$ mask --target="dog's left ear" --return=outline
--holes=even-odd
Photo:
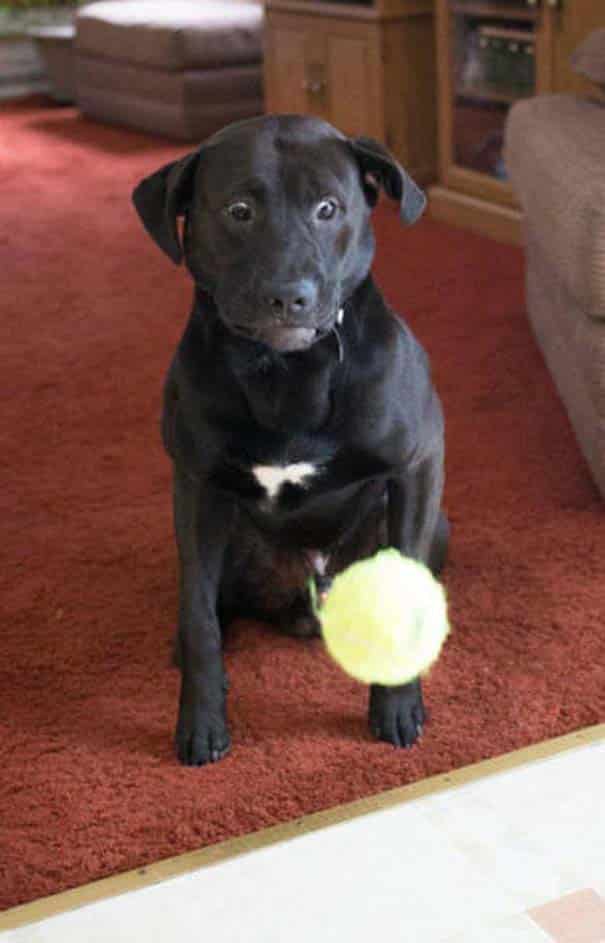
[[[378,197],[378,187],[382,186],[387,196],[399,202],[401,219],[407,225],[413,224],[420,218],[426,206],[426,197],[424,193],[383,145],[371,138],[359,137],[349,141],[362,173],[362,184],[370,205],[375,205]]]
[[[184,215],[191,201],[195,174],[200,156],[199,150],[176,161],[166,165],[140,182],[134,190],[132,196],[134,205],[148,233],[163,251],[178,265],[182,260],[183,249],[178,229],[178,218]]]

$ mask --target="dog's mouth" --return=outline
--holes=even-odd
[[[304,326],[281,323],[277,321],[265,324],[246,324],[230,323],[229,328],[232,332],[246,338],[266,345],[278,352],[285,353],[307,350],[334,330],[335,326],[342,323],[343,309],[339,308],[335,317],[331,318],[328,323],[317,326]]]
[[[307,349],[319,339],[320,332],[318,328],[298,327],[276,324],[259,326],[255,325],[230,325],[230,329],[235,333],[257,342],[263,343],[279,352],[291,352]]]

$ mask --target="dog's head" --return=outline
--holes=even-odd
[[[144,179],[133,192],[133,202],[148,232],[164,252],[177,264],[184,258],[194,281],[214,298],[220,318],[231,331],[248,336],[282,352],[305,349],[334,327],[342,306],[368,274],[375,249],[370,217],[380,187],[400,205],[402,221],[413,224],[425,208],[424,194],[383,146],[367,138],[349,139],[321,120],[299,116],[268,116],[232,124],[209,139],[199,149]],[[185,220],[180,236],[179,217]]]

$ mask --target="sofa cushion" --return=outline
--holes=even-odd
[[[605,108],[602,104],[568,95],[544,95],[518,102],[510,109],[505,138],[505,161],[513,188],[541,246],[541,250],[579,307],[592,317],[605,319],[605,135]]]
[[[262,29],[263,9],[259,4],[220,0],[169,0],[108,0],[80,8],[76,18],[76,47],[77,51],[119,61],[167,70],[181,71],[186,69],[215,68],[260,62],[262,51]]]

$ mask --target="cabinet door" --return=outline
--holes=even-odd
[[[325,36],[325,55],[326,109],[328,120],[347,135],[367,135],[379,138],[384,138],[384,109],[381,102],[380,83],[382,69],[378,39],[371,27],[348,23],[333,22]]]
[[[347,134],[363,134],[384,138],[384,108],[380,91],[383,71],[377,30],[374,25],[319,15],[309,16],[268,11],[265,46],[265,103],[266,111],[311,114],[330,122]]]
[[[306,84],[305,51],[307,40],[307,31],[290,18],[268,18],[265,45],[265,108],[267,112],[280,113],[308,113]]]
[[[553,90],[557,92],[572,92],[581,94],[589,90],[590,84],[572,70],[569,63],[570,57],[579,44],[596,28],[605,28],[605,0],[543,0],[553,4],[549,7],[552,24],[553,48]]]

